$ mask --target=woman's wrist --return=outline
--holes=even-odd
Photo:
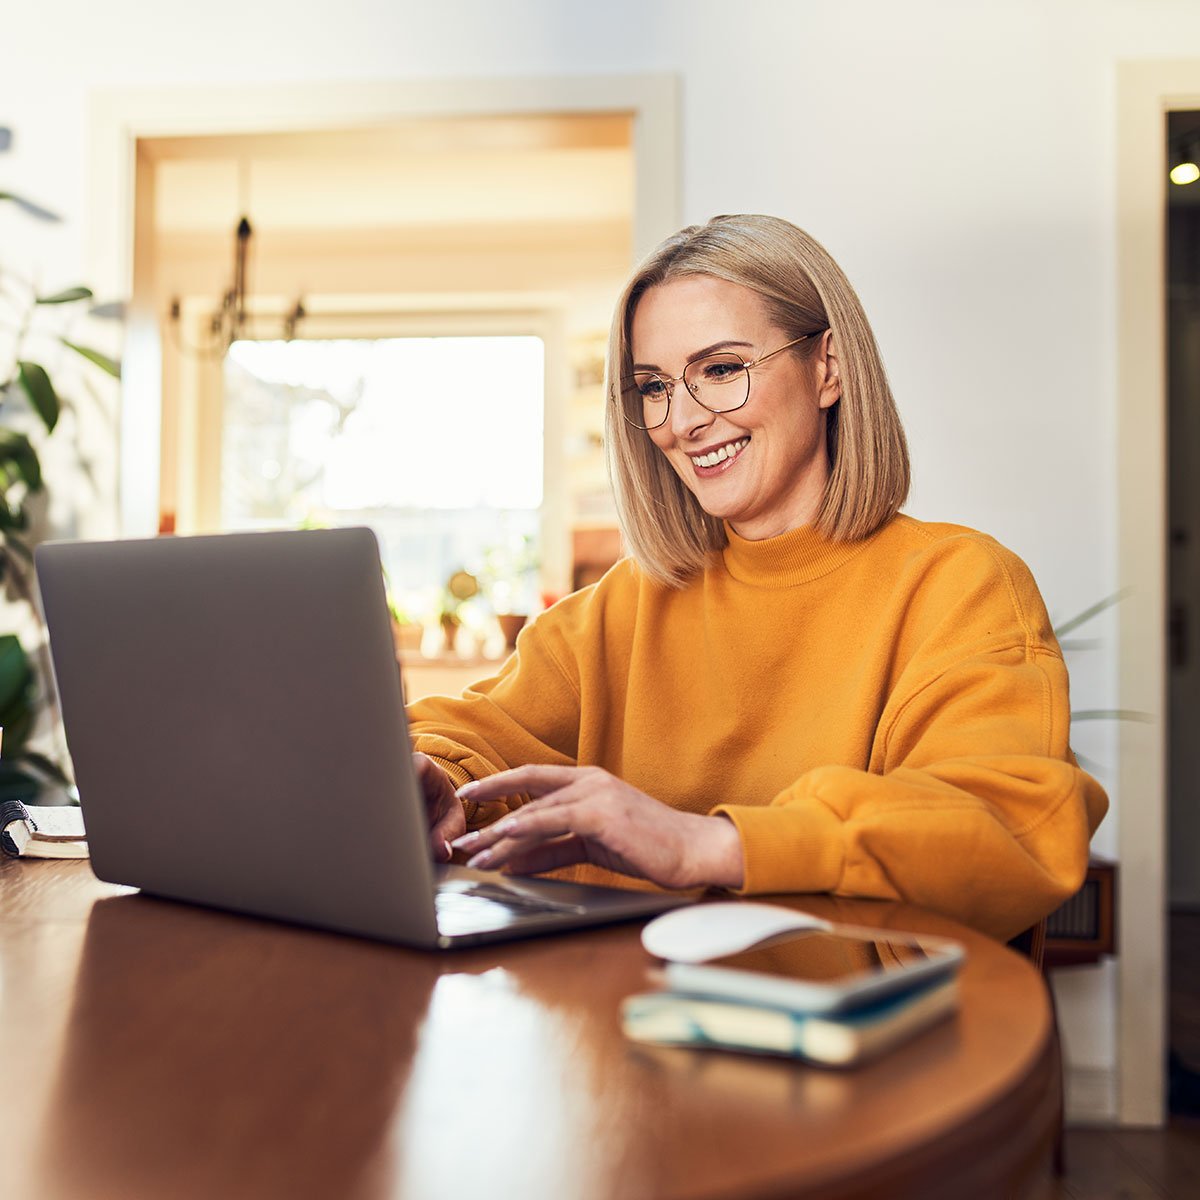
[[[698,884],[733,889],[742,888],[744,880],[744,865],[740,835],[736,826],[728,817],[719,814],[700,818],[704,823],[704,836],[701,840],[703,851],[702,860],[698,865]]]

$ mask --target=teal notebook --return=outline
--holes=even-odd
[[[847,1066],[873,1058],[952,1014],[958,1007],[958,981],[952,977],[916,990],[896,994],[848,1013],[818,1015],[756,1004],[686,995],[667,991],[638,994],[624,1000],[621,1013],[623,1031],[632,1040],[651,1044],[722,1049],[797,1058],[824,1065]]]

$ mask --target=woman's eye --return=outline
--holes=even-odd
[[[718,360],[703,364],[702,378],[707,382],[726,382],[733,378],[743,369],[742,364],[729,361]]]
[[[638,389],[644,399],[661,399],[666,397],[666,388],[664,383],[656,377],[638,380]]]

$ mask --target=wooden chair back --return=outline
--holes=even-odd
[[[1044,971],[1044,967],[1046,936],[1046,919],[1044,918],[1010,940],[1008,945],[1027,957],[1039,971]]]

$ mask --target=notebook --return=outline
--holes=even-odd
[[[850,1066],[872,1059],[953,1014],[958,1006],[958,982],[954,976],[881,998],[852,1011],[840,1013],[813,1013],[793,1008],[669,991],[645,993],[628,997],[621,1006],[622,1027],[629,1039],[650,1044],[726,1050],[796,1058],[831,1066]]]
[[[376,536],[362,528],[43,544],[35,554],[69,750],[74,764],[93,868],[99,878],[165,897],[419,947],[448,948],[640,917],[687,902],[684,897],[482,872],[431,863],[423,802],[413,767]]]

